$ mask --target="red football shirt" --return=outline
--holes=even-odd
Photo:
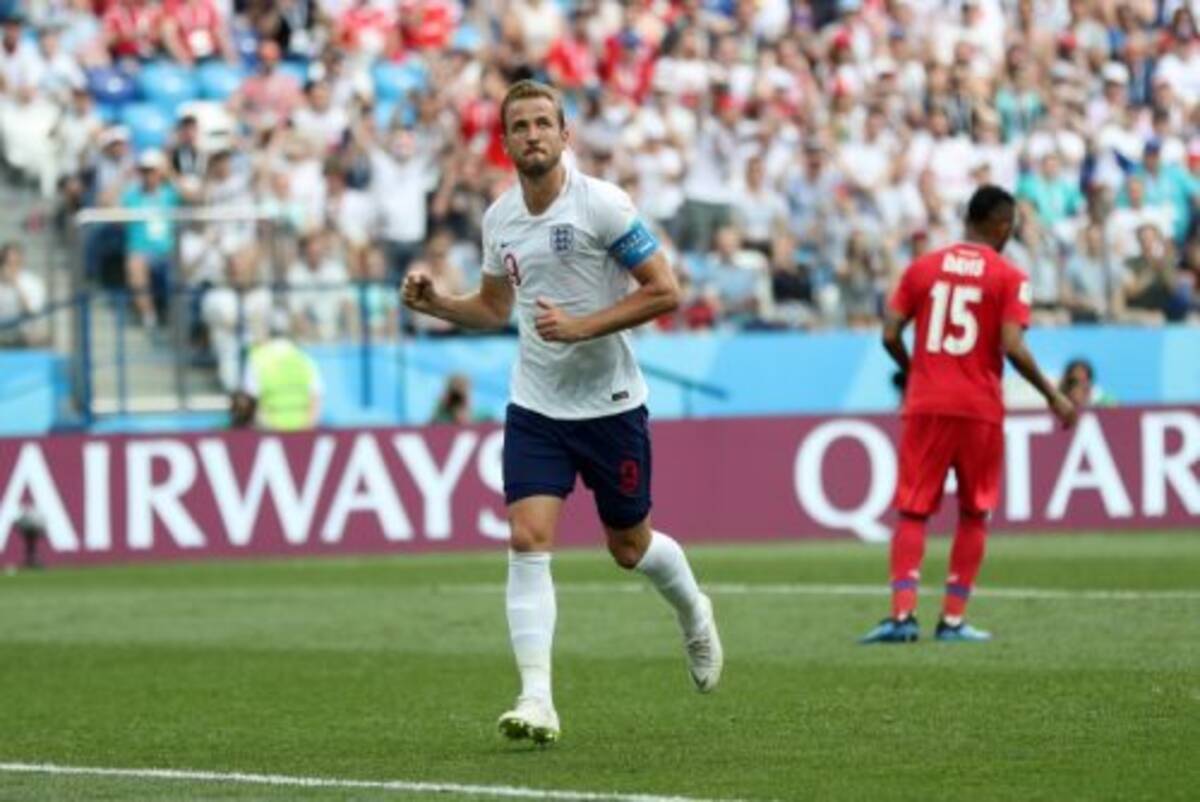
[[[1002,325],[1006,321],[1028,326],[1030,291],[1025,274],[986,245],[965,242],[932,252],[916,260],[905,270],[890,306],[898,313],[917,322],[903,414],[929,414],[973,418],[1001,424],[1004,412],[1001,385],[1003,368]]]

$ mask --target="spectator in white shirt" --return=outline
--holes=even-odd
[[[642,147],[633,157],[633,166],[638,182],[639,209],[650,219],[669,233],[674,240],[678,235],[679,211],[683,203],[682,179],[684,171],[684,164],[682,155],[669,139],[667,130],[659,119],[643,117],[641,121],[641,129],[644,139]]]
[[[781,194],[766,182],[764,159],[757,155],[748,160],[745,172],[745,184],[737,193],[733,206],[733,219],[747,247],[769,256],[773,237],[786,229],[788,211],[786,202]]]
[[[90,148],[94,146],[103,127],[103,122],[95,111],[92,99],[86,87],[82,84],[72,88],[69,104],[59,118],[54,133],[57,154],[56,171],[58,176],[76,176],[85,168],[85,160]]]
[[[1170,85],[1175,95],[1180,98],[1185,105],[1191,105],[1200,102],[1200,36],[1194,32],[1191,37],[1176,36],[1171,39],[1171,49],[1157,62],[1156,77],[1160,77]]]
[[[329,342],[343,336],[347,330],[353,306],[353,298],[348,285],[349,275],[345,265],[329,255],[327,235],[323,230],[317,229],[307,233],[301,238],[299,258],[290,268],[287,275],[288,304],[296,338]]]
[[[895,151],[895,144],[886,133],[887,121],[880,110],[871,110],[864,121],[862,140],[845,143],[840,149],[838,163],[841,171],[851,183],[854,189],[868,197],[881,188],[887,179]]]
[[[465,273],[452,256],[453,236],[447,229],[437,229],[430,238],[421,256],[413,262],[414,269],[419,269],[433,280],[441,291],[443,287],[448,295],[460,295],[466,291]],[[448,333],[454,330],[455,326],[447,321],[414,312],[413,327],[419,331],[438,334]]]
[[[23,37],[24,28],[22,18],[17,15],[11,15],[0,21],[0,84],[9,98],[22,93],[30,94],[36,88],[43,69],[42,61],[36,45]]]
[[[731,218],[732,189],[735,179],[734,166],[736,162],[738,142],[736,127],[742,113],[740,104],[731,96],[723,95],[716,100],[717,115],[702,120],[691,152],[688,157],[687,174],[685,181],[681,247],[689,251],[704,251],[710,246],[716,229],[727,224]]]
[[[47,299],[45,285],[41,278],[25,270],[23,247],[16,243],[9,242],[0,247],[0,347],[35,347],[47,344],[49,339],[48,330],[45,319],[36,317],[16,325],[10,325],[17,319],[37,315],[45,309]]]
[[[1170,236],[1173,228],[1172,209],[1167,205],[1152,206],[1146,203],[1144,180],[1139,175],[1131,175],[1126,179],[1124,199],[1125,203],[1114,210],[1110,218],[1108,231],[1110,248],[1113,256],[1118,262],[1123,262],[1136,256],[1140,251],[1138,231],[1143,225],[1151,225],[1159,229],[1164,236]]]
[[[326,193],[323,226],[336,235],[340,249],[345,253],[345,262],[353,273],[361,267],[366,248],[370,244],[373,207],[371,197],[365,192],[348,187],[345,173],[341,164],[334,161],[326,164],[324,173]]]
[[[229,393],[239,388],[239,379],[244,373],[245,356],[251,346],[264,340],[268,335],[272,309],[272,293],[261,283],[258,247],[252,244],[243,247],[231,255],[228,261],[226,284],[208,291],[204,296],[201,306],[201,316],[209,332],[209,341],[218,365],[218,376],[223,387]]]
[[[345,107],[332,104],[332,93],[328,82],[323,79],[311,82],[306,90],[304,103],[292,114],[292,121],[295,128],[301,135],[311,138],[323,154],[341,145],[349,126],[349,120]]]
[[[553,0],[518,0],[511,5],[509,15],[504,22],[504,36],[509,42],[518,45],[527,63],[540,63],[545,57],[554,41],[562,35],[565,29],[565,22],[561,6]]]
[[[419,151],[413,132],[398,124],[392,126],[381,142],[376,139],[367,123],[360,121],[354,128],[355,137],[370,156],[371,174],[370,190],[374,203],[379,236],[383,239],[388,255],[390,277],[394,282],[402,279],[412,261],[419,253],[427,233],[426,172],[429,168],[427,156]]]

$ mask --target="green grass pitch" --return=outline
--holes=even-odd
[[[692,691],[672,617],[663,601],[610,563],[601,550],[557,554],[553,565],[560,598],[554,677],[564,740],[547,750],[502,742],[494,720],[513,700],[517,687],[503,612],[504,554],[191,564],[52,571],[0,577],[0,764],[176,769],[358,780],[392,780],[700,799],[787,800],[1200,800],[1200,533],[992,538],[971,619],[998,637],[988,645],[857,646],[854,641],[886,612],[884,548],[843,542],[690,549],[700,582],[711,585],[728,657],[723,685],[710,697]],[[479,794],[362,787],[302,788],[201,780],[53,775],[0,770],[0,800],[289,800],[482,799]],[[935,621],[949,541],[931,540],[920,616],[928,636]]]

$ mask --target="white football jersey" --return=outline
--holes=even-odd
[[[512,370],[512,403],[552,418],[578,420],[617,414],[645,404],[648,390],[634,356],[628,330],[578,343],[547,342],[536,332],[537,298],[545,298],[573,317],[584,316],[616,304],[630,291],[632,278],[613,253],[631,255],[637,263],[653,252],[656,242],[640,223],[630,197],[617,187],[568,167],[565,183],[558,197],[544,213],[534,216],[527,210],[519,183],[514,185],[492,204],[483,217],[483,272],[493,276],[507,276],[514,290],[519,336],[519,356]]]

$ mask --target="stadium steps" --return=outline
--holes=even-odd
[[[133,313],[120,315],[116,299],[96,294],[91,305],[92,386],[95,411],[102,414],[121,410],[121,384],[124,380],[125,411],[173,412],[182,408],[178,401],[172,330],[153,335],[135,324]],[[17,241],[24,245],[27,267],[45,280],[49,301],[64,300],[71,296],[71,254],[67,243],[52,224],[48,205],[33,188],[11,180],[0,180],[0,206],[8,212],[0,217],[0,242]],[[190,409],[221,409],[226,403],[212,365],[193,359],[190,348],[184,347],[187,363],[182,375]],[[68,355],[75,347],[73,332],[76,310],[68,309],[51,316],[52,348]],[[122,347],[126,366],[123,378],[117,366]]]
[[[185,408],[208,409],[224,407],[225,401],[212,364],[192,359],[192,349],[185,344],[180,352],[174,348],[174,333],[170,326],[153,333],[136,324],[131,311],[121,315],[115,299],[98,297],[91,307],[91,337],[93,358],[92,385],[95,411],[101,414],[122,411],[121,382],[124,381],[124,412],[174,412]],[[183,354],[184,364],[182,379],[187,399],[186,407],[179,402],[177,388],[176,353]],[[118,368],[123,349],[124,376]]]

